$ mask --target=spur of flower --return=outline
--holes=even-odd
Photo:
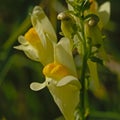
[[[47,86],[55,102],[58,106],[59,108],[66,120],[74,120],[75,118],[74,113],[78,104],[80,103],[79,98],[81,85],[79,81],[73,59],[71,45],[69,39],[64,37],[60,39],[60,40],[57,44],[57,40],[56,35],[52,26],[42,9],[38,6],[33,9],[33,13],[31,15],[31,19],[33,27],[29,29],[27,33],[23,36],[20,36],[18,40],[22,44],[20,45],[15,47],[16,49],[24,51],[27,56],[31,59],[42,63],[44,67],[43,69],[43,73],[45,77],[45,81],[42,83],[35,82],[31,83],[30,88],[35,91],[37,91],[42,89]]]

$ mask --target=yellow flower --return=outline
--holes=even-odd
[[[54,99],[55,102],[58,106],[64,116],[66,120],[74,120],[74,113],[76,108],[79,103],[79,98],[81,85],[77,77],[77,74],[73,59],[70,41],[69,40],[68,38],[62,38],[57,44],[57,40],[56,35],[52,26],[42,9],[38,6],[36,6],[33,10],[32,14],[31,15],[31,19],[33,27],[28,30],[24,36],[20,36],[18,39],[21,45],[15,47],[16,49],[23,50],[28,57],[33,60],[41,62],[44,66],[43,73],[44,74],[46,79],[44,83],[39,83],[35,82],[31,83],[30,88],[35,91],[41,90],[42,89],[47,86]]]
[[[44,66],[45,65],[53,61],[54,55],[54,45],[57,41],[56,35],[54,30],[51,24],[41,7],[37,6],[33,9],[33,13],[31,15],[31,19],[33,27],[29,29],[27,33],[23,36],[19,36],[18,41],[19,41],[21,45],[14,47],[15,48],[21,50],[23,50],[28,57],[33,60],[41,62]]]
[[[50,63],[44,67],[43,71],[43,75],[44,73],[46,79],[45,82],[41,83],[39,83],[35,82],[31,83],[30,88],[33,90],[37,91],[42,89],[47,86],[54,99],[54,100],[58,106],[65,118],[65,120],[74,120],[75,118],[74,113],[76,108],[79,103],[79,99],[80,91],[81,86],[79,81],[77,77],[77,75],[74,63],[71,51],[70,42],[67,38],[62,38],[59,43],[55,45],[54,60],[52,63]]]
[[[102,28],[108,23],[110,16],[110,2],[108,2],[108,1],[103,3],[102,5],[98,6],[98,2],[97,4],[96,0],[89,0],[90,4],[91,2],[90,8],[91,9],[87,10],[87,14],[94,14],[98,15],[99,19],[99,23],[98,23],[100,28]]]

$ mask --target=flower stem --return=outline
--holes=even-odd
[[[85,74],[87,62],[86,55],[83,56],[83,61],[81,75],[81,82],[82,86],[80,98],[81,98],[81,114],[82,120],[85,120],[85,114],[86,108],[84,107],[86,107],[85,103],[86,97],[86,89],[85,85],[86,83],[85,78]]]
[[[84,30],[84,21],[81,21],[82,33],[83,49],[82,62],[81,77],[80,78],[82,87],[81,90],[80,101],[81,99],[81,106],[80,104],[81,108],[80,106],[81,114],[81,120],[85,120],[86,119],[85,115],[86,111],[86,96],[87,92],[86,87],[86,81],[85,76],[86,78],[85,73],[86,75],[87,61],[88,57],[87,52],[87,46]]]

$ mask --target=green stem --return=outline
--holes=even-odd
[[[81,114],[82,120],[85,120],[85,116],[83,115],[85,115],[86,107],[85,103],[86,97],[86,90],[85,83],[86,85],[85,76],[86,68],[87,62],[86,55],[83,56],[83,61],[81,75],[81,84],[82,86],[80,98],[81,98],[81,109],[80,107],[81,111]]]
[[[85,119],[86,107],[86,93],[87,95],[86,86],[86,81],[85,77],[87,65],[87,47],[85,35],[84,30],[84,21],[81,20],[82,34],[82,40],[83,38],[82,42],[83,46],[83,51],[82,64],[81,73],[81,77],[80,78],[82,87],[81,91],[80,95],[81,93],[80,97],[81,101],[80,100],[81,104],[80,102],[81,106],[80,108],[81,112],[81,120],[85,120],[86,118]]]

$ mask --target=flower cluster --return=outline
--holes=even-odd
[[[45,81],[42,83],[34,82],[30,84],[30,88],[35,91],[40,90],[47,86],[55,102],[58,106],[64,116],[65,120],[73,120],[77,119],[75,115],[75,111],[81,100],[82,104],[85,104],[85,94],[87,87],[88,81],[86,82],[87,76],[86,72],[89,71],[90,77],[89,87],[95,95],[99,97],[104,96],[105,90],[104,92],[104,87],[100,84],[97,71],[97,63],[103,64],[103,59],[106,60],[107,58],[103,45],[103,38],[101,30],[109,20],[110,12],[110,3],[106,2],[99,7],[95,0],[66,0],[68,5],[68,10],[60,13],[57,18],[61,20],[61,24],[62,36],[60,40],[58,40],[55,32],[49,20],[40,6],[35,6],[31,15],[32,26],[27,32],[24,36],[20,36],[18,39],[20,45],[15,47],[16,49],[21,50],[31,59],[38,62],[42,63],[44,67],[43,69],[43,73],[45,77]],[[74,61],[73,54],[73,50],[77,51],[77,55],[81,57],[80,75],[78,75]],[[83,108],[87,105],[82,105],[83,109],[81,113],[79,118],[82,119],[86,114],[86,108]],[[80,90],[82,91],[81,96],[80,94]]]
[[[50,22],[44,12],[40,6],[36,6],[33,10],[32,14],[31,15],[31,19],[33,27],[29,29],[27,33],[23,36],[20,36],[18,39],[21,45],[14,47],[16,49],[24,51],[24,52],[30,59],[41,62],[44,66],[43,70],[43,74],[44,74],[46,79],[44,83],[40,83],[36,82],[31,83],[30,88],[35,91],[41,90],[42,89],[47,86],[54,99],[54,100],[63,114],[66,120],[74,120],[74,112],[79,102],[79,97],[81,85],[79,81],[78,80],[77,74],[73,59],[71,45],[69,39],[65,37],[61,38],[59,42],[57,44],[57,38],[54,30]]]

